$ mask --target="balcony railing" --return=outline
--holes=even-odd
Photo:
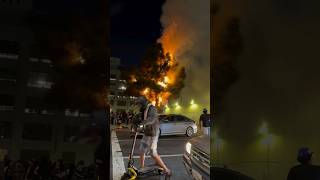
[[[2,58],[16,60],[19,58],[19,55],[15,54],[3,53],[2,51],[0,54],[0,58]]]

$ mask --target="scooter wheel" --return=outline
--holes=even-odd
[[[164,171],[162,168],[158,168],[160,169],[157,169],[157,173],[160,175],[162,175]]]

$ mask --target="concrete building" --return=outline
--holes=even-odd
[[[51,77],[53,73],[51,61],[46,58],[40,57],[33,53],[34,43],[34,35],[24,19],[33,11],[32,6],[32,0],[2,0],[0,3],[0,85],[0,152],[7,152],[9,157],[14,160],[37,158],[41,156],[45,156],[53,160],[61,158],[70,162],[76,162],[80,160],[85,160],[86,164],[93,163],[96,145],[83,142],[74,142],[73,139],[82,127],[92,124],[93,120],[90,112],[79,112],[79,110],[72,110],[68,109],[59,112],[51,110],[44,100],[44,96],[51,88],[54,82]]]
[[[110,91],[109,98],[111,107],[111,111],[116,112],[120,112],[124,111],[129,112],[135,111],[133,106],[135,97],[129,96],[128,96],[124,93],[127,87],[127,85],[126,81],[121,78],[121,72],[120,68],[121,64],[121,60],[119,58],[111,57],[110,62]]]

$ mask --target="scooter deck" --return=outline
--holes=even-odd
[[[133,179],[137,180],[170,180],[170,177],[165,176],[163,173],[164,170],[161,168],[157,166],[150,166],[143,169],[137,170],[137,169],[135,170],[136,174],[136,178]],[[127,180],[131,178],[129,177],[127,178],[120,179],[123,180]]]
[[[145,177],[158,175],[162,175],[163,173],[163,169],[157,166],[151,166],[141,169],[139,169],[137,173],[138,175],[138,177]]]

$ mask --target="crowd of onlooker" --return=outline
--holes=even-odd
[[[111,124],[116,125],[122,125],[120,124],[128,125],[132,123],[133,117],[137,114],[135,114],[131,112],[127,112],[123,111],[121,112],[111,112]]]
[[[124,112],[111,112],[111,118],[110,120],[112,125],[121,126],[125,125],[126,126],[133,132],[135,131],[137,127],[142,121],[141,113],[126,112],[122,111]]]
[[[9,180],[93,180],[96,176],[96,165],[85,166],[85,164],[82,160],[75,164],[73,163],[65,163],[62,159],[55,162],[50,162],[49,160],[43,159],[39,161],[34,159],[27,161],[17,160],[19,161],[12,161],[7,159],[2,162],[2,170],[1,174],[0,179]]]

